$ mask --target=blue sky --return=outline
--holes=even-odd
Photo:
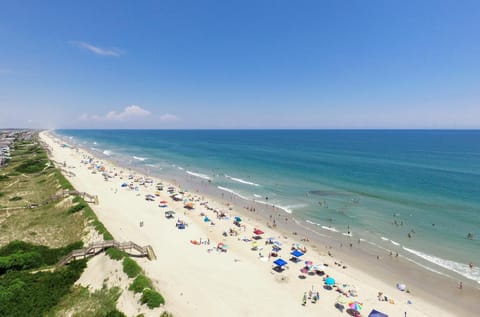
[[[0,127],[71,128],[480,128],[480,1],[376,1],[372,0],[290,1],[275,0],[207,1],[118,1],[3,1],[0,6]]]

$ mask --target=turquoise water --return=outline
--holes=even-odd
[[[352,234],[352,239],[362,239],[377,247],[398,252],[416,262],[444,274],[457,274],[480,283],[480,178],[480,131],[329,130],[86,130],[58,130],[57,133],[70,138],[70,142],[76,143],[125,164],[146,169],[153,174],[165,175],[172,179],[184,173],[204,181],[206,185],[253,200],[273,204],[303,221],[307,221],[320,231],[328,233]],[[466,238],[468,233],[474,234],[473,241]],[[469,262],[475,262],[474,270],[468,267]]]

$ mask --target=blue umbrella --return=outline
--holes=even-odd
[[[335,279],[331,277],[327,277],[329,278],[326,278],[325,283],[326,285],[330,285],[331,286],[335,284]]]
[[[240,222],[242,221],[240,217],[236,216],[234,219],[235,221]]]

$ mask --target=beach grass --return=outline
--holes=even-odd
[[[79,286],[75,286],[69,294],[63,297],[59,304],[49,311],[46,315],[48,317],[65,316],[72,315],[79,317],[101,316],[122,317],[126,315],[116,309],[116,302],[121,294],[120,288],[116,287],[108,288],[105,284],[101,289],[91,292],[85,287]]]
[[[73,188],[58,170],[51,165],[46,157],[45,151],[31,140],[30,143],[24,142],[15,146],[10,164],[3,170],[4,176],[2,180],[2,195],[0,195],[0,224],[2,231],[0,238],[0,245],[5,245],[11,241],[18,240],[54,247],[59,247],[81,240],[85,226],[85,216],[80,214],[70,215],[64,211],[72,205],[70,200],[61,196],[55,197],[63,188]],[[31,162],[34,167],[29,166]]]

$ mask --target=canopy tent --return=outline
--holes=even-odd
[[[374,309],[369,313],[368,317],[387,317],[389,316],[385,314]]]
[[[273,263],[278,266],[281,267],[287,264],[288,263],[284,260],[280,258],[278,259],[276,259]]]
[[[291,252],[291,256],[292,255],[297,258],[303,256],[304,254],[304,253],[296,249],[295,250]]]
[[[256,235],[261,235],[265,233],[263,231],[259,229],[255,229],[253,233]]]

